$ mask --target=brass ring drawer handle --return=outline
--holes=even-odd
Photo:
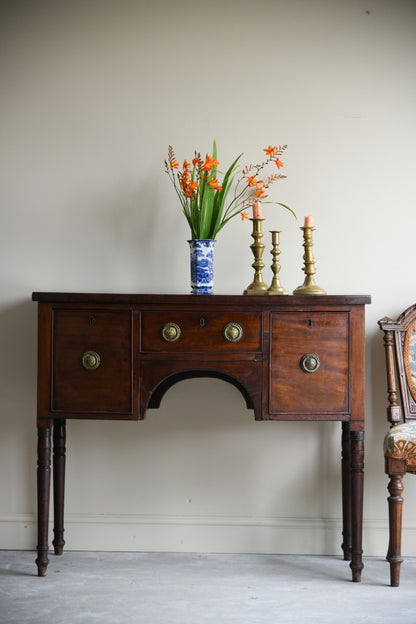
[[[99,367],[101,362],[100,356],[96,351],[89,350],[84,353],[82,357],[82,363],[83,367],[87,370],[95,370]]]
[[[172,322],[168,322],[163,326],[162,331],[162,336],[165,341],[170,342],[174,342],[178,340],[181,334],[181,330],[178,324]]]
[[[320,361],[318,355],[312,353],[308,353],[303,355],[300,361],[300,365],[302,369],[305,373],[315,373],[319,369],[320,365]]]
[[[223,330],[223,334],[225,339],[230,342],[233,343],[239,342],[243,336],[243,328],[239,323],[235,322],[230,322],[225,325]]]

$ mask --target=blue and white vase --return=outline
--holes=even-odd
[[[213,239],[193,239],[188,241],[190,248],[190,261],[191,283],[191,294],[213,294],[213,256],[214,246],[216,241]]]

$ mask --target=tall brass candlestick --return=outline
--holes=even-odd
[[[263,236],[262,229],[262,224],[263,218],[252,218],[250,219],[253,223],[253,230],[251,235],[255,241],[250,245],[255,259],[252,265],[255,271],[253,282],[248,286],[244,292],[245,295],[252,294],[264,295],[267,291],[268,287],[263,281],[262,270],[265,266],[262,260],[265,245],[260,241]]]
[[[272,239],[272,248],[271,252],[273,260],[271,267],[272,271],[274,275],[271,285],[266,293],[269,295],[283,295],[288,294],[286,290],[283,287],[280,282],[279,274],[281,267],[279,260],[279,256],[281,252],[279,248],[279,237],[280,231],[271,231]]]
[[[322,288],[315,284],[314,277],[316,273],[314,256],[313,251],[313,246],[312,233],[315,229],[315,227],[306,226],[299,229],[303,230],[303,236],[304,240],[303,244],[305,252],[303,256],[304,262],[304,268],[305,278],[304,283],[293,291],[293,294],[306,295],[313,295],[326,294],[326,291]]]

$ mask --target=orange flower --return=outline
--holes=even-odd
[[[265,193],[264,189],[261,188],[257,188],[255,192],[255,195],[259,198]]]
[[[180,180],[180,185],[184,193],[187,198],[192,198],[194,192],[197,188],[199,184],[195,181],[191,182],[190,179],[189,174],[188,177],[183,176]]]
[[[215,190],[218,191],[222,190],[222,186],[219,185],[219,181],[215,178],[212,178],[208,183],[209,186]]]
[[[199,161],[197,157],[195,157],[192,161],[193,166],[196,167],[197,167],[197,166],[199,162]]]
[[[282,168],[284,166],[282,161],[279,160],[279,158],[276,158],[275,162],[277,166],[278,169]]]
[[[265,148],[264,151],[266,152],[267,156],[273,156],[277,151],[277,147],[275,146],[270,146],[269,144],[268,148]]]
[[[202,166],[202,170],[205,171],[209,171],[213,168],[211,167],[215,167],[219,165],[219,161],[218,160],[214,160],[212,156],[208,155],[207,154],[206,159],[204,165]]]
[[[171,169],[177,169],[179,166],[179,164],[177,160],[175,159],[170,161],[170,165]]]
[[[264,183],[264,181],[262,180],[256,180],[254,175],[251,177],[247,178],[248,186],[252,187],[254,186],[258,187],[259,185]]]
[[[183,165],[183,170],[189,169],[190,167],[190,165],[187,160],[184,160]]]
[[[249,219],[248,213],[245,211],[243,212],[241,212],[241,220],[244,221],[244,220]]]

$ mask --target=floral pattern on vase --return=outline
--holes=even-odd
[[[213,256],[214,246],[216,241],[213,239],[193,239],[188,241],[190,248],[190,261],[191,283],[191,294],[213,294]]]

